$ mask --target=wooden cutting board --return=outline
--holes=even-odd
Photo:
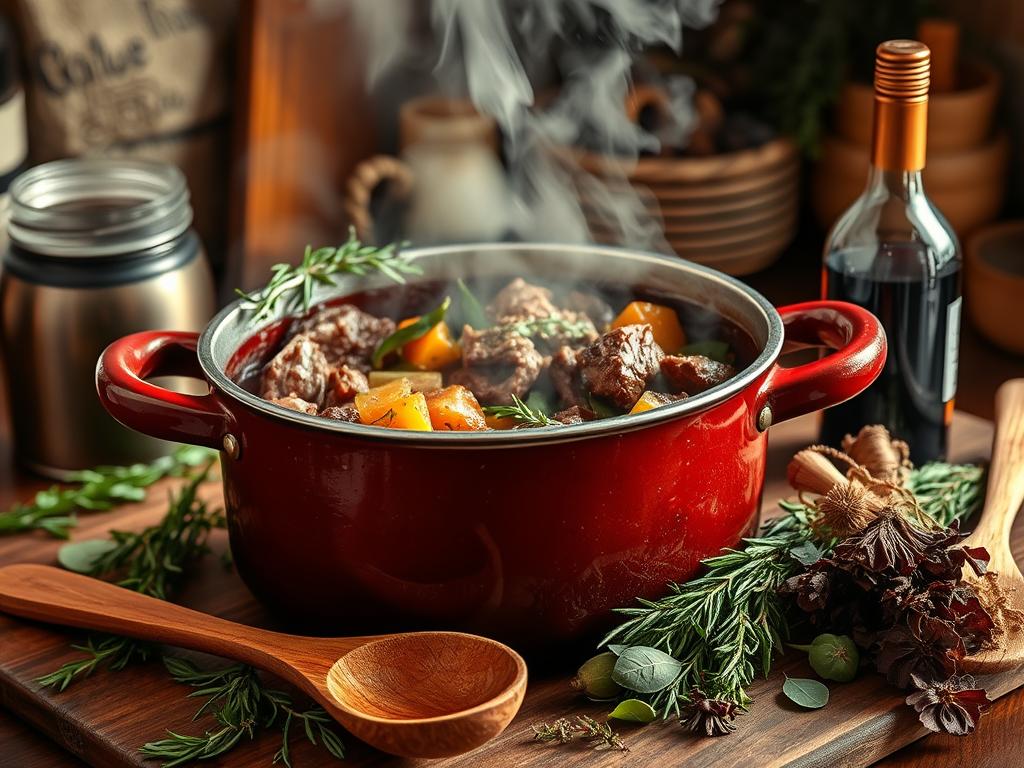
[[[737,721],[738,731],[726,738],[704,739],[691,736],[673,722],[619,729],[630,747],[630,752],[597,752],[574,746],[558,748],[529,742],[529,725],[576,713],[607,714],[608,706],[581,701],[567,686],[567,676],[534,671],[524,706],[506,733],[472,754],[433,763],[438,766],[515,766],[520,767],[685,765],[689,768],[765,767],[834,768],[869,765],[925,734],[913,713],[879,675],[866,674],[850,685],[833,685],[829,706],[813,713],[796,709],[781,694],[782,675],[810,676],[805,660],[794,656],[779,663],[769,679],[756,682],[750,690],[755,702],[749,714]],[[33,680],[78,655],[68,645],[81,635],[0,615],[0,703],[47,734],[64,748],[96,767],[154,766],[140,758],[136,749],[145,742],[163,737],[165,727],[196,735],[214,724],[208,719],[190,722],[198,702],[184,698],[190,689],[172,682],[158,661],[117,672],[102,671],[60,693],[40,689]],[[214,539],[214,555],[206,558],[179,598],[186,605],[238,621],[269,626],[271,622],[232,572],[226,571],[217,558],[227,544],[221,534]],[[775,500],[787,494],[783,468],[794,452],[815,439],[815,419],[808,417],[772,429],[765,512],[775,512]],[[84,516],[74,538],[95,538],[110,528],[137,528],[152,523],[163,513],[166,486],[151,491],[147,502],[107,513]],[[992,426],[980,419],[958,415],[953,430],[954,461],[978,460],[988,454]],[[31,561],[53,563],[59,543],[38,534],[0,538],[0,563]],[[269,766],[280,740],[269,735],[236,749],[228,757],[201,765],[251,768]],[[400,760],[382,755],[346,737],[349,766],[417,766],[421,761]],[[293,763],[296,767],[334,764],[325,754],[295,737],[293,741]],[[998,696],[1024,684],[1024,670],[985,681],[992,695]],[[1019,560],[1024,552],[1024,520],[1014,530],[1014,551]],[[555,665],[566,674],[584,659],[573,659]],[[219,489],[212,484],[205,490],[210,499],[219,499]]]

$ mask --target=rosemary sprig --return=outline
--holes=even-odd
[[[640,600],[641,607],[617,609],[629,619],[606,636],[601,645],[616,643],[654,647],[666,652],[681,662],[683,667],[673,684],[651,696],[651,704],[663,717],[678,716],[691,688],[702,688],[710,696],[746,706],[750,701],[744,689],[759,671],[767,675],[774,655],[789,636],[783,605],[776,590],[802,567],[790,554],[791,550],[811,538],[806,506],[781,502],[786,515],[768,524],[761,537],[744,540],[745,547],[703,561],[707,571],[685,584],[669,584],[670,595],[656,601]]]
[[[610,750],[629,751],[619,735],[606,723],[601,723],[588,716],[580,715],[571,720],[562,717],[550,724],[546,723],[531,726],[532,740],[540,742],[564,745],[576,741],[588,742],[595,750]]]
[[[399,245],[393,244],[382,247],[365,246],[356,238],[354,229],[350,229],[349,240],[339,247],[306,248],[301,262],[297,265],[282,263],[272,266],[269,284],[257,291],[247,293],[236,288],[236,293],[243,298],[240,308],[253,313],[250,322],[257,323],[274,315],[278,302],[282,302],[286,313],[309,309],[314,289],[318,285],[335,285],[334,275],[345,274],[365,275],[373,271],[378,271],[397,283],[405,283],[404,275],[422,273],[422,269],[399,251]]]
[[[254,669],[245,665],[236,665],[213,671],[202,671],[189,661],[168,657],[164,661],[169,672],[177,682],[197,688],[189,697],[206,697],[192,720],[211,712],[218,727],[199,736],[185,735],[168,730],[168,738],[144,744],[139,751],[148,758],[162,759],[164,768],[171,768],[192,760],[210,759],[228,752],[244,738],[253,739],[260,729],[279,728],[282,734],[281,745],[272,762],[291,766],[290,741],[292,727],[299,722],[306,737],[314,745],[322,745],[334,758],[344,758],[344,747],[329,715],[318,705],[302,711],[296,709],[290,696],[284,692],[267,687]]]
[[[543,339],[549,339],[555,336],[572,339],[585,338],[594,331],[594,325],[588,320],[573,320],[557,317],[546,317],[542,318],[533,318],[501,324],[497,329],[516,333],[523,336],[530,337],[537,336]]]
[[[513,393],[513,405],[503,405],[487,406],[483,407],[485,414],[501,418],[512,418],[524,426],[536,427],[557,426],[564,426],[559,422],[551,418],[539,410],[531,409],[528,405]]]
[[[979,509],[984,499],[985,485],[984,481],[985,469],[979,465],[956,465],[943,462],[932,462],[912,471],[906,486],[915,496],[923,511],[941,525],[947,527],[955,520],[964,521]]]
[[[98,576],[116,572],[123,574],[117,584],[128,589],[165,600],[170,590],[182,576],[187,565],[208,552],[207,539],[213,529],[224,525],[223,513],[218,509],[210,509],[197,495],[198,488],[209,476],[214,459],[208,458],[207,462],[181,490],[170,496],[168,512],[160,522],[139,532],[110,531],[115,547],[93,560],[89,573]],[[86,658],[66,663],[56,670],[37,679],[40,685],[65,690],[73,681],[87,676],[103,664],[117,671],[135,659],[144,660],[152,654],[152,646],[141,641],[115,636],[96,636],[88,639],[84,645],[72,646],[88,654]]]
[[[16,533],[38,529],[60,538],[67,538],[71,528],[77,524],[75,513],[79,511],[97,511],[106,510],[123,503],[143,501],[146,496],[146,488],[164,477],[185,475],[191,470],[209,460],[212,453],[208,449],[182,445],[172,455],[159,458],[149,464],[137,464],[129,466],[105,466],[76,473],[72,478],[73,486],[55,486],[37,493],[31,502],[15,505],[7,511],[0,513],[0,535]]]

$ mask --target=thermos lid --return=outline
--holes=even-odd
[[[8,232],[12,243],[28,253],[64,259],[128,257],[175,240],[191,227],[192,215],[187,184],[180,170],[167,164],[137,160],[90,158],[61,160],[40,165],[23,172],[10,184],[11,210]]]

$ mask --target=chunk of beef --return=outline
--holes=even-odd
[[[536,380],[541,370],[544,360],[530,339],[507,329],[493,328],[477,331],[465,325],[461,339],[463,354],[463,368],[453,373],[450,378],[451,383],[464,385],[484,404],[512,404],[512,395],[523,397]]]
[[[647,382],[657,374],[664,353],[654,340],[650,326],[646,324],[636,324],[612,329],[578,354],[579,371],[584,389],[593,394],[609,401],[620,408],[627,410],[633,406],[644,391]]]
[[[586,405],[586,400],[579,374],[576,350],[568,346],[562,346],[552,356],[548,372],[554,388],[560,399],[561,403],[568,407]]]
[[[549,289],[528,283],[518,276],[496,294],[487,308],[490,315],[499,323],[515,318],[543,318],[557,316],[558,310],[552,300],[552,294]]]
[[[610,305],[595,293],[573,290],[565,298],[564,305],[566,310],[584,314],[589,318],[596,328],[605,328],[611,323],[615,315],[614,311]]]
[[[349,304],[327,307],[300,321],[293,328],[293,333],[305,335],[320,345],[330,365],[335,366],[345,365],[365,372],[370,369],[370,357],[381,341],[395,331],[395,322],[388,318],[377,318]]]
[[[331,370],[327,378],[324,402],[326,406],[334,406],[341,405],[350,401],[358,394],[368,391],[369,387],[367,376],[361,371],[346,365],[342,365]]]
[[[261,388],[262,396],[269,400],[291,397],[297,397],[310,403],[319,404],[323,399],[329,366],[326,357],[318,344],[307,336],[298,334],[290,340],[266,366],[262,375]]]
[[[321,411],[318,415],[324,418],[349,422],[358,424],[360,420],[358,412],[355,406],[350,404],[339,406],[330,406]]]
[[[735,368],[729,364],[716,361],[702,355],[690,356],[666,356],[661,362],[661,371],[673,388],[691,395],[700,393],[726,381],[736,374]]]
[[[567,425],[578,424],[594,420],[598,417],[593,411],[579,405],[574,406],[558,412],[552,415],[552,419]]]
[[[314,403],[308,402],[298,397],[292,396],[277,398],[270,400],[270,402],[288,409],[312,415],[316,415],[318,411],[318,406]]]

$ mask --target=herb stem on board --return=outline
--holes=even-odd
[[[234,665],[220,670],[203,671],[187,660],[169,657],[163,661],[175,681],[198,689],[189,696],[206,698],[192,719],[211,713],[218,727],[199,736],[191,736],[168,730],[166,738],[144,744],[139,751],[147,758],[164,760],[163,768],[172,768],[190,761],[208,759],[227,753],[244,738],[253,740],[261,729],[278,728],[281,732],[281,744],[272,761],[291,767],[290,741],[293,730],[301,726],[301,731],[313,745],[321,745],[329,754],[338,759],[344,758],[344,748],[332,718],[320,706],[298,711],[288,693],[268,687],[254,668],[246,665]]]
[[[42,530],[55,537],[67,538],[71,529],[77,524],[75,513],[82,511],[103,511],[124,503],[139,502],[146,498],[146,488],[168,476],[180,477],[206,462],[215,454],[208,449],[191,446],[181,446],[170,455],[159,458],[149,464],[138,464],[127,466],[103,466],[75,473],[72,477],[73,485],[55,486],[38,492],[31,502],[17,504],[0,515],[0,535],[36,530]]]
[[[124,588],[163,600],[182,577],[188,565],[208,552],[207,539],[212,530],[224,525],[223,513],[218,509],[211,509],[197,495],[199,486],[208,479],[213,461],[211,457],[182,489],[170,497],[168,512],[160,522],[139,532],[111,531],[112,546],[90,562],[84,572],[97,576],[118,572],[121,577],[117,583]],[[144,660],[151,655],[152,647],[147,643],[117,636],[92,636],[84,644],[73,647],[87,654],[86,658],[68,662],[53,672],[38,678],[37,682],[45,687],[52,686],[63,692],[74,680],[87,676],[100,666],[121,669],[134,659]],[[74,542],[64,546],[71,548],[79,547],[87,542]]]
[[[405,282],[405,276],[422,274],[422,269],[401,252],[398,244],[377,247],[364,245],[356,238],[354,229],[350,228],[349,239],[342,246],[316,248],[306,247],[302,261],[297,265],[282,263],[272,266],[269,283],[258,291],[246,292],[236,289],[236,293],[242,297],[241,308],[251,313],[250,322],[257,323],[274,316],[280,302],[286,313],[309,310],[316,286],[335,286],[335,276],[341,274],[365,275],[371,272],[379,272],[400,285]]]
[[[513,404],[505,405],[483,406],[485,414],[500,418],[512,418],[521,425],[533,427],[564,426],[562,423],[550,418],[540,410],[531,409],[529,405],[513,394]]]

